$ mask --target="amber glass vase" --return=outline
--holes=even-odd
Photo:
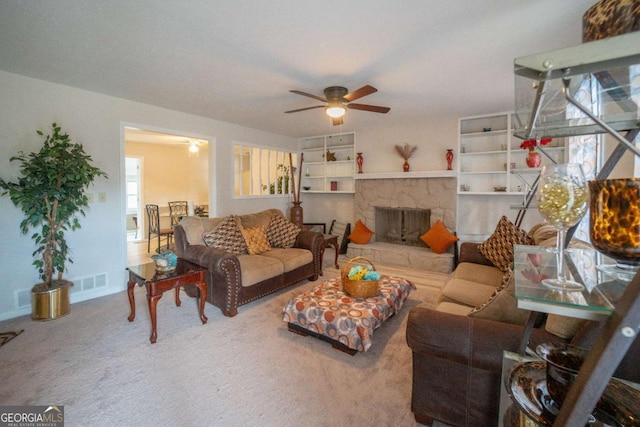
[[[598,251],[616,260],[618,268],[636,270],[640,265],[640,178],[624,178],[622,179],[596,180],[589,182],[590,196],[590,234],[592,243]]]

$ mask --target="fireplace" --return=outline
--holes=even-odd
[[[377,242],[382,242],[412,246],[424,246],[424,243],[418,238],[430,228],[430,219],[431,213],[430,209],[409,208],[374,207],[375,229],[375,238]]]

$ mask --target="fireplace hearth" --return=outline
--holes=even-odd
[[[424,246],[424,243],[418,238],[430,228],[430,219],[431,213],[430,209],[412,208],[404,208],[374,207],[375,229],[376,241],[402,245],[415,246]]]

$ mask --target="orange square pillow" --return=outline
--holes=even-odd
[[[367,226],[358,219],[355,225],[354,230],[348,237],[351,242],[358,244],[368,244],[371,238],[375,233],[366,227]]]
[[[244,237],[249,255],[257,255],[271,250],[271,247],[266,235],[265,228],[266,227],[262,226],[257,227],[241,228],[242,237]]]
[[[437,254],[442,254],[460,238],[449,232],[441,221],[437,220],[435,224],[425,233],[420,238],[426,245],[430,247],[433,252]]]

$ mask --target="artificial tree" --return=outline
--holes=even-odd
[[[31,236],[36,244],[36,249],[33,254],[35,258],[33,264],[38,270],[42,282],[34,286],[32,292],[48,291],[64,284],[63,277],[67,262],[72,263],[65,237],[65,231],[80,229],[79,215],[85,216],[84,208],[88,207],[89,200],[85,190],[98,177],[107,177],[106,173],[91,164],[93,159],[85,153],[82,144],[72,143],[68,134],[62,132],[57,124],[53,122],[51,134],[44,135],[43,131],[37,131],[38,135],[46,137],[40,151],[27,154],[22,152],[10,158],[11,162],[18,162],[20,166],[20,174],[16,181],[10,182],[0,178],[1,195],[8,195],[14,204],[24,212],[24,217],[20,224],[20,231],[26,235],[30,229],[35,229],[35,233]],[[53,278],[55,271],[58,277]]]

